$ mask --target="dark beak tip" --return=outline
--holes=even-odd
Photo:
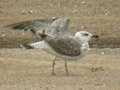
[[[99,36],[97,35],[93,35],[93,38],[99,38]]]

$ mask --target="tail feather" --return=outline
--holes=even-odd
[[[29,45],[22,45],[21,43],[20,47],[24,49],[33,49],[35,48]]]
[[[27,49],[38,49],[42,48],[40,49],[48,48],[48,45],[43,41],[38,41],[40,42],[36,42],[29,44],[24,44],[26,45],[21,44],[20,47],[20,48]]]
[[[46,41],[38,41],[40,42],[36,42],[29,44],[29,45],[34,48],[48,48],[48,45],[44,42]]]

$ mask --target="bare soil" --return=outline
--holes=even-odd
[[[77,61],[68,61],[68,66],[70,74],[71,75],[67,76],[64,70],[64,63],[62,59],[60,59],[56,62],[55,73],[56,71],[56,76],[52,76],[51,73],[51,68],[53,57],[53,56],[43,51],[39,50],[29,50],[11,49],[13,50],[7,49],[2,49],[4,50],[0,50],[0,90],[120,90],[120,54],[119,56],[120,50],[118,49],[114,50],[110,49],[102,50],[91,50],[86,57],[83,58]]]
[[[57,61],[55,70],[57,75],[52,77],[51,72],[51,68],[53,56],[40,50],[33,50],[11,49],[0,49],[0,90],[120,90],[120,49],[99,49],[90,51],[87,56],[77,61],[72,61],[68,62],[69,71],[71,75],[67,76],[64,70],[64,63],[61,59]],[[49,19],[52,17],[68,17],[71,21],[69,29],[73,34],[77,31],[82,30],[86,30],[94,34],[98,34],[101,38],[98,40],[91,41],[91,47],[110,48],[120,48],[120,17],[119,19],[120,14],[119,9],[120,11],[120,0],[0,0],[0,48],[10,48],[19,47],[20,44],[34,42],[40,40],[29,32],[18,31],[14,31],[9,28],[5,28],[4,26],[15,23],[28,20],[39,19]]]

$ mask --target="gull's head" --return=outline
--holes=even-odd
[[[75,37],[81,41],[83,43],[87,42],[92,38],[98,38],[99,36],[98,35],[94,35],[89,32],[85,31],[80,31],[76,33],[75,36]]]

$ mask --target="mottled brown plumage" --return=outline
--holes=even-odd
[[[81,49],[81,44],[75,39],[72,37],[63,37],[57,38],[49,37],[46,39],[45,40],[54,51],[62,55],[67,56],[72,56],[70,57],[74,56],[72,57],[79,56],[81,54],[80,47]]]

